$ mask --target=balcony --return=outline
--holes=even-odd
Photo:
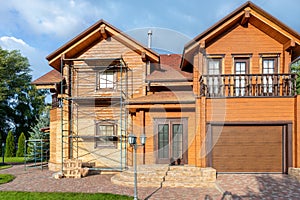
[[[233,74],[225,74],[223,75],[202,75],[200,78],[200,95],[205,96],[211,98],[234,97],[291,97],[296,95],[296,82],[297,74],[239,74],[241,75]]]

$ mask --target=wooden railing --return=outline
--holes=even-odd
[[[233,74],[225,74],[221,75],[202,75],[200,78],[200,95],[213,98],[222,97],[265,97],[269,96],[274,97],[285,97],[292,96],[296,95],[296,74]]]

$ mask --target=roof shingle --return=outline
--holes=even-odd
[[[44,85],[60,83],[62,80],[62,78],[61,73],[56,70],[51,70],[51,71],[45,74],[32,82],[32,84],[37,85]]]
[[[160,70],[157,70],[147,76],[147,80],[149,81],[153,81],[157,80],[161,81],[168,80],[192,80],[193,76],[192,73],[185,72],[180,69],[181,58],[182,58],[180,54],[162,54],[164,55],[160,55]]]

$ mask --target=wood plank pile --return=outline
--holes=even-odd
[[[67,178],[81,178],[82,175],[83,177],[87,175],[89,170],[88,168],[82,168],[82,160],[74,159],[66,159],[63,165],[64,169],[63,172],[63,176]]]

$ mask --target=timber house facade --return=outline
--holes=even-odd
[[[138,137],[144,133],[147,138],[145,146],[138,149],[138,164],[172,164],[185,166],[212,167],[219,172],[268,172],[287,173],[288,167],[300,167],[300,98],[296,92],[296,75],[291,73],[290,64],[300,56],[300,35],[272,16],[251,2],[247,2],[185,45],[182,55],[176,54],[160,55],[152,49],[146,47],[102,19],[46,57],[53,70],[33,82],[39,88],[48,88],[52,93],[53,107],[50,112],[50,155],[49,166],[50,170],[60,170],[65,159],[72,158],[80,159],[87,165],[94,169],[123,170],[132,165],[132,148],[128,144],[128,135],[132,133]]]

